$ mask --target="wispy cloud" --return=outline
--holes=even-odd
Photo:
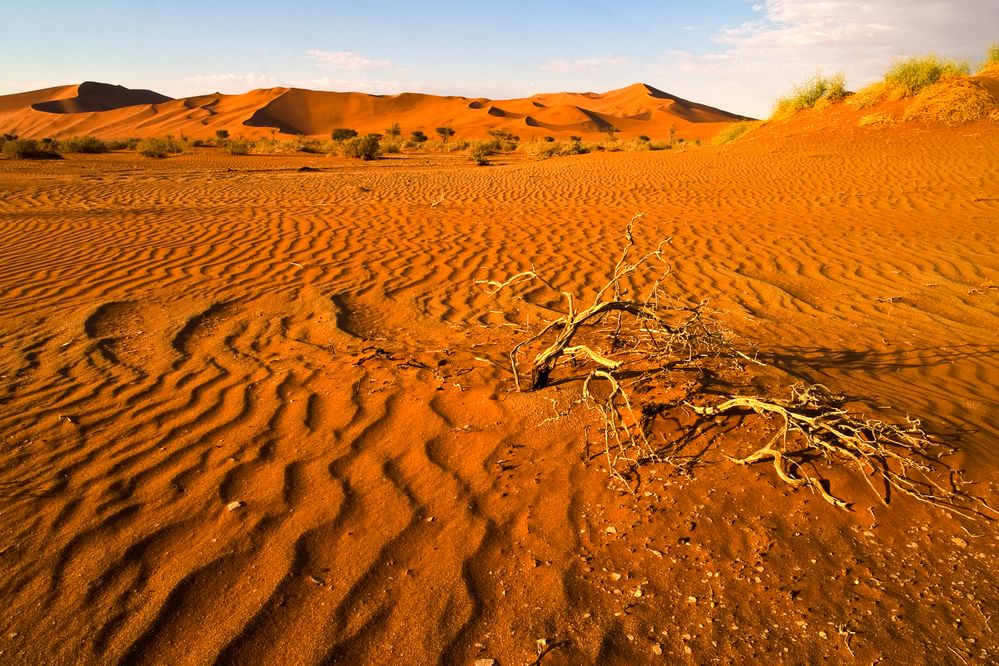
[[[628,65],[630,61],[624,57],[609,55],[605,56],[575,59],[550,59],[542,65],[542,70],[556,72],[598,72],[606,69]]]
[[[307,58],[323,65],[339,69],[354,70],[386,68],[392,65],[392,61],[381,59],[371,59],[355,52],[345,51],[328,51],[311,49],[306,51]]]

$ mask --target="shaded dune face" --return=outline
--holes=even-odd
[[[679,123],[689,138],[706,138],[718,131],[721,123],[742,119],[734,114],[686,101],[640,83],[603,94],[560,93],[521,99],[493,100],[406,93],[390,96],[280,88],[257,90],[240,95],[210,95],[174,100],[154,92],[90,82],[79,85],[0,97],[0,128],[26,137],[67,136],[89,133],[111,138],[179,134],[195,138],[209,137],[222,128],[234,136],[269,136],[274,133],[328,137],[333,128],[348,127],[364,132],[379,132],[396,122],[406,131],[420,130],[431,134],[436,126],[451,125],[464,138],[484,138],[492,128],[524,133],[538,127],[559,135],[598,134],[616,126],[624,135],[665,135],[671,125]]]
[[[993,503],[999,458],[999,297],[999,188],[993,176],[999,136],[993,125],[863,131],[849,123],[817,132],[783,123],[750,142],[678,152],[595,154],[537,162],[514,159],[479,169],[458,158],[417,156],[369,163],[305,156],[230,156],[210,151],[153,162],[128,154],[70,156],[58,163],[0,162],[0,599],[0,661],[7,663],[470,663],[485,657],[506,664],[533,663],[545,649],[544,663],[755,662],[785,654],[788,662],[903,660],[936,662],[989,662],[999,646],[987,618],[999,602],[996,524],[969,524],[900,497],[884,508],[863,481],[810,462],[856,510],[846,513],[777,480],[771,466],[738,467],[724,457],[756,449],[767,439],[767,422],[697,423],[680,408],[655,423],[656,441],[685,441],[701,462],[688,474],[671,465],[648,465],[636,497],[607,488],[598,415],[579,402],[581,366],[560,365],[555,387],[531,394],[514,393],[506,352],[562,302],[535,285],[495,298],[477,280],[500,280],[533,266],[584,302],[603,285],[622,245],[625,222],[641,211],[635,240],[644,252],[668,237],[673,287],[684,299],[709,301],[726,327],[794,381],[827,384],[873,414],[924,416],[927,430],[959,450],[951,459]],[[266,105],[292,125],[339,120],[288,115],[274,89],[253,100],[209,95],[193,107],[250,116]],[[682,375],[717,392],[759,390],[735,369],[723,376]],[[538,98],[529,115],[590,106]]]

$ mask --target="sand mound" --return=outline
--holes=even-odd
[[[962,77],[948,77],[918,93],[905,112],[902,120],[909,121],[913,120],[953,124],[986,119],[999,108],[999,101],[992,96],[986,86],[973,79]]]
[[[65,114],[85,113],[99,111],[107,111],[131,106],[156,104],[169,101],[173,98],[148,90],[134,89],[94,82],[85,82],[76,87],[76,95],[69,98],[59,99],[33,104],[32,108],[46,113]]]

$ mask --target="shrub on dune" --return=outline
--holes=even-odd
[[[748,131],[750,127],[748,122],[737,122],[728,125],[714,136],[711,142],[715,145],[724,145],[740,137]]]
[[[924,56],[901,59],[894,62],[885,74],[884,79],[886,83],[896,87],[906,96],[913,96],[946,76],[966,76],[971,72],[968,63],[942,59],[934,54]]]
[[[999,108],[986,87],[980,83],[969,78],[961,77],[946,77],[921,92],[906,110],[903,117],[904,121],[914,120],[955,124],[980,120],[991,117]]]
[[[362,137],[355,137],[343,142],[340,147],[340,151],[343,156],[348,157],[361,159],[366,161],[373,160],[380,156],[381,152],[381,147],[377,135],[371,134]]]
[[[223,141],[223,149],[227,154],[234,155],[248,155],[255,146],[255,142],[250,140],[241,138]]]
[[[346,141],[358,136],[357,130],[346,128],[337,128],[331,131],[331,137],[333,141]]]
[[[778,99],[775,105],[774,117],[786,116],[799,111],[817,106],[820,102],[827,103],[843,98],[848,95],[845,85],[845,77],[841,72],[829,77],[818,74],[814,76],[802,85],[794,87],[789,95]]]
[[[469,160],[480,166],[489,165],[488,157],[494,153],[492,142],[478,141],[470,144],[465,153]]]
[[[981,73],[994,69],[999,69],[999,42],[995,42],[987,48],[986,58],[980,66],[978,71]]]

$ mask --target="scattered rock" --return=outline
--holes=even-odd
[[[496,662],[494,659],[488,658],[475,659],[474,666],[495,666]]]
[[[968,546],[968,542],[964,539],[959,537],[954,537],[950,539],[954,545],[961,548],[965,548]]]
[[[243,503],[240,501],[232,501],[226,505],[226,509],[231,512],[242,507]]]
[[[654,643],[651,648],[652,653],[657,656],[661,656],[663,652],[661,643]]]
[[[609,527],[605,528],[605,533],[610,534],[616,534],[617,532],[616,528],[613,526],[607,526]]]
[[[687,598],[688,602],[692,604],[696,604],[698,600],[696,596],[688,596]]]
[[[615,572],[610,574],[611,579],[615,581],[619,581],[622,577],[620,573]]]

